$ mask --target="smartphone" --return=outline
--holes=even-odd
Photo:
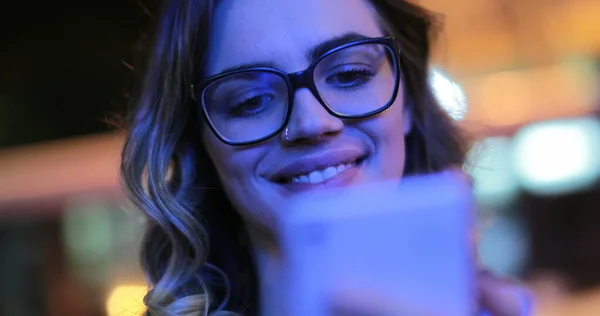
[[[289,209],[280,220],[280,234],[283,268],[283,301],[287,316],[329,316],[331,295],[347,286],[360,286],[366,291],[372,291],[404,306],[419,309],[432,315],[459,316],[473,315],[476,273],[474,243],[472,237],[474,221],[474,200],[471,187],[461,175],[448,173],[404,178],[400,181],[389,181],[344,188],[315,190],[297,195],[293,200]]]

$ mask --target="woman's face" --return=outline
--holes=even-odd
[[[273,208],[289,196],[302,191],[354,184],[386,178],[400,178],[403,172],[405,157],[404,135],[409,131],[410,120],[403,107],[404,96],[401,88],[392,106],[380,114],[362,120],[343,120],[330,115],[307,88],[301,88],[294,94],[292,111],[286,136],[283,132],[263,142],[251,146],[235,147],[221,142],[205,124],[203,128],[203,142],[216,168],[231,202],[245,219],[263,224],[270,222]],[[372,38],[384,36],[374,9],[368,1],[362,0],[223,0],[216,9],[205,71],[210,76],[239,65],[267,64],[289,73],[304,70],[312,61],[309,53],[324,43],[353,33]]]

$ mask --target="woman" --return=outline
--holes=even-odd
[[[301,191],[444,170],[464,162],[465,147],[456,128],[437,104],[427,83],[430,32],[434,25],[431,15],[413,4],[398,0],[217,0],[171,0],[165,4],[152,56],[139,99],[131,117],[130,130],[123,154],[122,171],[125,185],[133,199],[149,218],[150,226],[143,245],[142,262],[152,287],[146,298],[149,315],[215,315],[229,311],[251,316],[263,312],[277,300],[268,289],[273,283],[269,263],[275,252],[271,209],[286,197]],[[492,277],[482,277],[481,299],[487,308],[507,316],[518,315],[518,297],[495,294],[500,289]],[[370,301],[361,306],[376,315],[385,308]]]

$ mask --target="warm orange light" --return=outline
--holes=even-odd
[[[106,306],[106,311],[108,316],[139,316],[143,314],[145,310],[145,307],[143,303],[143,298],[147,291],[148,290],[146,286],[136,285],[119,285],[114,288],[107,299]]]

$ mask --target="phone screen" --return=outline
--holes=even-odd
[[[379,295],[396,302],[437,315],[454,316],[472,315],[474,305],[476,269],[471,235],[473,224],[473,198],[470,187],[461,177],[445,175],[431,175],[404,180],[399,184],[395,181],[369,184],[364,186],[309,193],[298,198],[282,221],[283,258],[285,267],[284,288],[288,316],[303,315],[323,316],[328,315],[328,299],[337,292],[350,288]]]

